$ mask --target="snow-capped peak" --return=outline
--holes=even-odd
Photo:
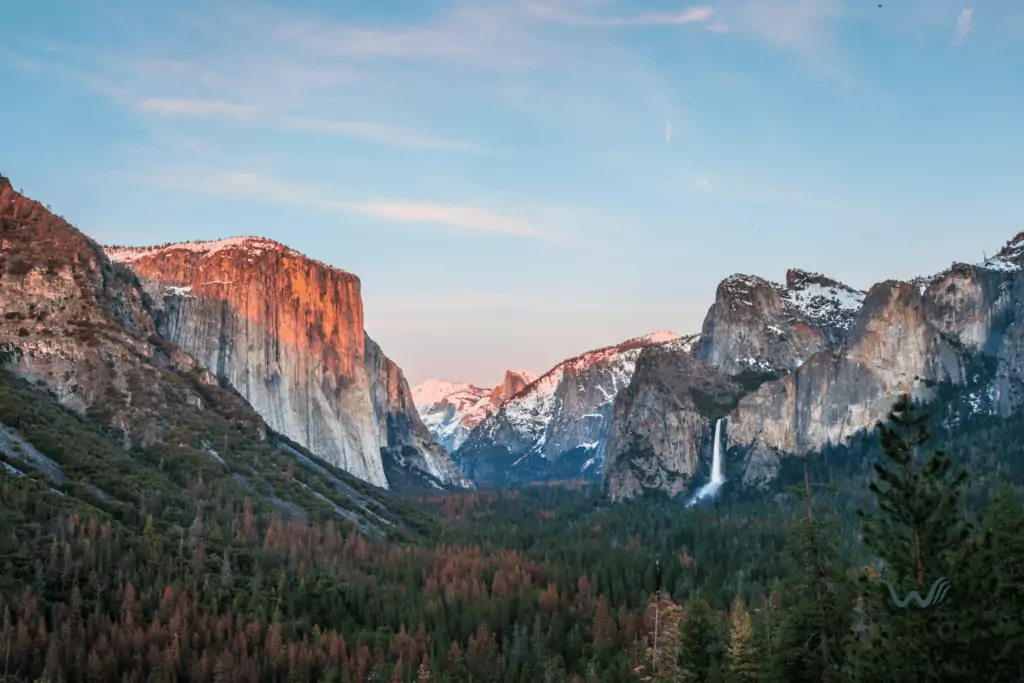
[[[659,330],[638,338],[637,341],[645,341],[651,344],[659,344],[671,342],[680,339],[681,335],[668,330]]]
[[[804,317],[824,325],[845,329],[849,327],[866,298],[866,293],[816,273],[798,270],[790,270],[787,274],[787,285],[778,289],[783,301]]]
[[[451,452],[459,447],[473,428],[500,407],[502,403],[537,379],[536,374],[528,371],[511,371],[506,371],[503,382],[493,388],[483,388],[467,382],[454,382],[436,379],[427,380],[412,389],[413,399],[419,413],[425,424],[443,446]]]
[[[719,287],[720,296],[724,291],[731,308],[735,311],[738,307],[757,308],[758,293],[775,290],[785,306],[798,316],[820,325],[845,329],[849,327],[863,303],[867,293],[855,289],[817,273],[795,269],[787,271],[785,284],[776,283],[757,276],[735,274],[723,280]]]
[[[415,405],[419,408],[425,408],[445,401],[453,397],[489,395],[489,390],[477,387],[469,383],[461,382],[454,382],[436,379],[430,379],[412,388],[412,394]]]
[[[153,246],[129,246],[109,245],[101,247],[112,262],[130,263],[146,258],[157,257],[173,253],[188,252],[197,254],[199,258],[205,258],[221,252],[228,251],[235,255],[251,259],[267,253],[274,253],[309,262],[327,270],[342,274],[346,278],[358,280],[356,276],[336,267],[305,255],[274,240],[255,236],[237,236],[217,240],[170,243]]]
[[[983,262],[975,265],[992,270],[997,270],[1007,272],[1016,272],[1022,269],[1021,263],[1024,262],[1024,233],[1020,233],[1013,238],[1009,240],[999,252],[993,256],[985,259]]]
[[[200,241],[173,243],[154,246],[108,246],[103,248],[110,260],[128,263],[143,257],[150,256],[163,252],[182,250],[206,254],[213,254],[223,250],[235,248],[242,249],[253,254],[260,254],[269,250],[296,253],[291,249],[275,241],[264,238],[252,236],[239,236],[210,241]]]

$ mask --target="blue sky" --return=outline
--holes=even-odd
[[[788,266],[820,271],[864,289],[879,280],[936,272],[956,260],[978,260],[1024,228],[1024,3],[1013,0],[875,0],[709,0],[704,4],[662,0],[307,0],[273,3],[221,0],[35,0],[6,7],[0,29],[0,173],[102,242],[140,244],[252,234],[267,236],[362,277],[368,331],[416,382],[432,377],[494,384],[506,368],[542,371],[566,356],[653,330],[697,331],[721,279],[737,271],[781,280]]]

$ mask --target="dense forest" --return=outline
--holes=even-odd
[[[40,392],[4,375],[0,379],[0,564],[0,667],[4,681],[438,681],[726,681],[735,683],[801,681],[1024,681],[1024,509],[1017,488],[1024,420],[965,416],[955,430],[941,405],[927,414],[902,399],[879,430],[842,447],[789,463],[776,491],[752,492],[727,488],[714,506],[693,508],[663,497],[610,506],[597,487],[573,483],[400,501],[375,493],[298,451],[292,460],[265,446],[224,433],[219,464],[199,447],[128,452],[102,426],[64,411]],[[339,482],[379,515],[376,527],[350,517],[326,496],[325,477]],[[291,500],[259,493],[263,485],[296,492]],[[912,590],[932,604],[902,605]],[[228,472],[245,462],[246,486]]]

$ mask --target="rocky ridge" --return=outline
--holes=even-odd
[[[629,384],[634,372],[636,360],[644,347],[675,343],[681,339],[678,334],[662,331],[589,352],[560,363],[507,400],[492,414],[474,428],[466,440],[453,456],[467,474],[476,481],[492,484],[545,480],[551,478],[596,478],[600,473],[616,395]]]
[[[230,383],[276,430],[354,475],[383,488],[389,487],[381,449],[388,449],[442,484],[463,487],[468,484],[442,447],[433,442],[415,410],[404,375],[365,334],[359,277],[309,258],[274,241],[255,237],[237,237],[217,241],[170,244],[157,247],[106,247],[107,256],[130,267],[154,302],[158,332]]]
[[[1024,317],[1022,313],[1024,237],[1021,233],[993,257],[980,264],[955,263],[943,272],[909,282],[885,281],[862,293],[819,276],[789,271],[786,288],[744,275],[724,280],[705,321],[697,355],[705,367],[694,368],[691,354],[663,350],[658,371],[636,373],[633,383],[617,404],[613,434],[630,434],[610,441],[604,483],[613,499],[629,498],[651,488],[677,493],[686,485],[681,480],[697,471],[690,463],[707,455],[714,419],[723,416],[729,459],[742,458],[742,480],[748,486],[764,486],[774,478],[784,457],[813,452],[830,443],[840,443],[884,417],[898,393],[906,392],[927,401],[941,382],[974,387],[978,409],[1005,415],[1018,408],[1024,399]],[[720,392],[722,401],[682,401],[677,393],[660,389],[673,375],[704,377],[708,366],[718,372],[720,386],[734,389]]]
[[[699,356],[701,361],[718,367],[728,375],[744,371],[775,372],[797,368],[808,358],[819,351],[837,346],[853,322],[866,294],[819,274],[790,269],[784,286],[755,276],[734,275],[724,280],[717,289],[715,302],[705,318],[700,337]]]
[[[61,218],[15,190],[7,179],[0,175],[0,357],[0,448],[6,472],[26,482],[35,481],[55,495],[89,506],[124,522],[143,510],[146,496],[157,491],[165,507],[161,523],[187,526],[203,505],[251,503],[259,514],[334,522],[376,537],[419,533],[387,495],[335,468],[274,431],[242,397],[185,352],[158,334],[154,304],[132,272],[111,262],[99,245]]]
[[[501,384],[488,390],[465,382],[449,382],[441,380],[429,380],[412,388],[413,398],[423,422],[441,445],[449,452],[453,452],[459,448],[474,428],[502,404],[538,377],[532,372],[508,370]]]

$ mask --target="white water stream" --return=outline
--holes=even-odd
[[[707,498],[713,498],[717,493],[724,481],[724,476],[722,472],[722,459],[721,426],[722,420],[721,418],[716,421],[714,438],[712,470],[711,480],[701,488],[687,506],[692,506],[699,500]]]

